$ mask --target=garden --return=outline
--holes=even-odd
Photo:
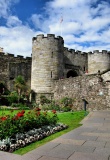
[[[82,111],[76,112],[72,110],[72,106],[73,106],[75,100],[67,97],[62,98],[59,102],[57,101],[51,100],[51,101],[44,96],[45,95],[41,95],[39,104],[34,102],[30,103],[29,102],[29,96],[30,90],[26,87],[24,79],[20,76],[16,78],[15,83],[15,91],[11,92],[7,91],[9,90],[4,89],[5,87],[3,83],[0,83],[0,104],[1,102],[0,109],[0,150],[2,151],[13,152],[19,154],[23,154],[31,150],[36,148],[41,145],[77,127],[80,126],[79,123],[84,117],[84,111]],[[29,105],[26,104],[31,104]]]

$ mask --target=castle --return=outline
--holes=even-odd
[[[42,35],[38,35],[32,39],[32,57],[28,57],[24,58],[21,56],[14,57],[14,55],[12,54],[7,53],[7,54],[3,52],[2,47],[0,50],[0,65],[1,63],[0,72],[0,81],[4,81],[9,89],[12,90],[13,88],[13,79],[19,75],[22,75],[25,79],[27,83],[36,94],[49,94],[53,93],[53,89],[54,81],[57,80],[72,77],[82,76],[86,74],[86,75],[95,74],[99,72],[108,71],[110,70],[110,52],[103,49],[101,53],[97,50],[90,52],[87,53],[79,51],[75,51],[74,49],[69,49],[65,47],[64,46],[64,42],[63,38],[59,36],[57,37],[56,38],[54,34],[49,34],[48,33],[46,37],[45,36],[41,34]]]
[[[68,50],[69,49],[64,47],[64,42],[63,38],[59,36],[55,37],[56,36],[52,34],[48,34],[45,38],[44,35],[38,35],[37,37],[33,37],[32,44],[32,63],[31,84],[31,89],[36,93],[52,93],[53,89],[53,84],[55,80],[68,78],[70,77],[74,77],[88,73],[89,74],[94,74],[98,72],[100,69],[100,72],[110,69],[110,52],[103,50],[101,53],[97,50],[92,53],[93,52],[85,53],[80,51],[76,51],[72,49]]]

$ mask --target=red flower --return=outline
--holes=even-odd
[[[37,111],[38,111],[42,110],[39,108],[34,109]]]
[[[40,115],[40,111],[39,110],[36,114],[38,117]]]
[[[52,113],[55,114],[56,114],[56,110],[52,110]]]
[[[2,122],[3,121],[7,119],[7,117],[1,117]]]
[[[17,115],[19,117],[23,117],[24,115],[24,113],[20,112],[18,112]]]
[[[22,110],[21,113],[24,114],[25,112],[26,111]]]

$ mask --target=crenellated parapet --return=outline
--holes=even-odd
[[[4,59],[6,62],[6,59],[9,63],[9,61],[11,62],[15,61],[13,62],[22,61],[32,61],[32,57],[26,57],[19,55],[16,56],[13,54],[5,52],[0,52],[0,58],[2,58],[2,62]]]
[[[93,52],[89,51],[91,52],[88,52],[88,54],[110,54],[110,51],[104,50],[101,51],[97,50],[93,50]]]
[[[78,55],[86,55],[88,53],[84,52],[77,50],[75,52],[75,49],[70,49],[66,47],[64,47],[64,51],[65,55],[71,53],[69,54]]]
[[[42,35],[44,34],[41,34],[37,35],[37,36],[32,38],[32,42],[34,43],[37,42],[37,43],[42,41],[45,40],[43,41],[47,40],[49,43],[49,41],[56,42],[57,41],[61,43],[62,44],[64,44],[64,41],[62,37],[60,36],[55,37],[55,34],[47,34],[47,36]]]

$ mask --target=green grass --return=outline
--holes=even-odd
[[[59,113],[57,114],[59,119],[59,122],[66,124],[69,126],[67,129],[61,131],[54,134],[39,141],[33,143],[23,148],[19,149],[14,152],[16,154],[22,155],[42,145],[43,145],[48,142],[68,132],[82,125],[80,124],[79,124],[81,120],[85,117],[85,112],[83,111],[80,111],[76,112],[69,112]],[[18,111],[19,110],[15,110],[15,111],[11,113],[11,111],[7,110],[0,110],[0,115],[4,116],[3,115],[13,114],[13,115],[17,113]]]
[[[56,133],[48,137],[44,138],[44,139],[31,144],[25,147],[15,151],[15,152],[13,153],[22,155],[24,154],[42,145],[43,145],[48,142],[68,132],[82,125],[80,124],[79,124],[82,119],[83,119],[85,115],[84,111],[81,111],[77,112],[70,112],[60,113],[58,114],[59,122],[61,122],[70,126],[66,129],[62,131]]]

